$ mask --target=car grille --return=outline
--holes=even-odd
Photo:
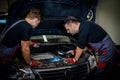
[[[85,80],[87,75],[88,75],[89,71],[88,64],[88,62],[84,63],[78,64],[71,66],[56,68],[49,69],[43,70],[37,70],[37,71],[39,75],[42,79],[43,80]]]

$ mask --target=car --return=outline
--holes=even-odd
[[[43,63],[42,64],[42,65],[38,67],[31,67],[27,65],[26,65],[24,61],[19,59],[18,58],[14,60],[14,64],[12,66],[13,71],[16,70],[15,73],[10,75],[10,78],[15,79],[22,80],[20,79],[31,80],[86,80],[94,75],[95,75],[97,66],[96,58],[92,51],[85,51],[82,55],[78,62],[76,64],[72,64],[66,63],[66,59],[69,58],[73,58],[75,55],[76,54],[72,52],[75,50],[76,46],[76,44],[71,42],[70,38],[68,36],[58,35],[43,35],[39,36],[33,36],[32,35],[31,40],[35,42],[40,43],[39,46],[31,46],[31,59],[34,60],[38,60]]]
[[[74,16],[78,18],[79,20],[83,21],[85,20],[94,21],[95,17],[94,16],[93,9],[89,6],[86,4],[88,3],[81,0],[17,0],[10,8],[8,14],[8,23],[12,23],[14,20],[19,19],[25,17],[26,13],[32,8],[39,8],[43,16],[43,19],[36,29],[32,31],[31,41],[39,43],[39,46],[32,46],[30,47],[31,51],[31,59],[34,60],[38,60],[43,63],[42,64],[42,65],[38,67],[31,67],[24,62],[24,60],[18,57],[15,57],[10,68],[11,68],[11,72],[9,76],[11,80],[85,80],[92,79],[94,75],[94,77],[95,77],[97,66],[97,56],[95,52],[91,50],[89,50],[85,51],[77,62],[78,63],[72,64],[66,63],[66,59],[68,58],[72,58],[76,55],[75,54],[74,52],[77,45],[77,37],[69,35],[65,30],[63,26],[64,19],[68,16]]]

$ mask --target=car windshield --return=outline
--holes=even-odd
[[[70,43],[70,38],[68,36],[60,35],[42,35],[38,36],[32,36],[31,39],[32,41],[36,41],[42,43]]]

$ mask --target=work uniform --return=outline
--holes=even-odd
[[[29,24],[24,20],[19,20],[17,21],[11,25],[6,29],[5,28],[5,32],[3,30],[3,34],[1,36],[5,35],[4,36],[3,38],[1,37],[2,40],[0,44],[0,80],[10,80],[9,76],[12,70],[11,66],[8,64],[11,63],[12,59],[15,54],[16,50],[20,47],[21,40],[27,41],[29,40],[31,35],[32,29],[31,25]],[[6,34],[4,33],[6,32]]]
[[[32,28],[30,24],[29,24],[24,20],[22,20],[22,21],[13,26],[5,35],[1,42],[1,44],[4,46],[1,46],[0,51],[0,63],[3,63],[4,64],[12,60],[13,55],[14,57],[15,52],[20,45],[21,41],[21,40],[26,41],[30,40],[31,32],[32,32]],[[4,48],[5,47],[8,49],[4,50]],[[8,31],[6,30],[10,28],[8,28],[4,31]]]
[[[96,52],[97,52],[98,58],[97,76],[96,78],[98,78],[95,80],[108,80],[108,78],[106,77],[108,77],[110,73],[109,73],[111,70],[115,62],[116,48],[114,43],[110,37],[106,32],[101,26],[96,24],[92,22],[85,21],[80,24],[78,36],[79,36],[78,43],[78,47],[82,48],[82,49],[86,48],[84,47],[87,46],[91,48]]]

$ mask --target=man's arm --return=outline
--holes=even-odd
[[[76,53],[74,58],[77,62],[78,61],[84,50],[78,47],[76,49]]]
[[[85,49],[82,49],[78,47],[77,47],[74,54],[75,54],[75,57],[73,58],[68,58],[65,62],[72,64],[75,64],[79,59],[84,50]]]
[[[22,53],[23,57],[26,62],[26,63],[30,65],[31,60],[30,57],[30,41],[23,41],[22,39],[21,43]]]

